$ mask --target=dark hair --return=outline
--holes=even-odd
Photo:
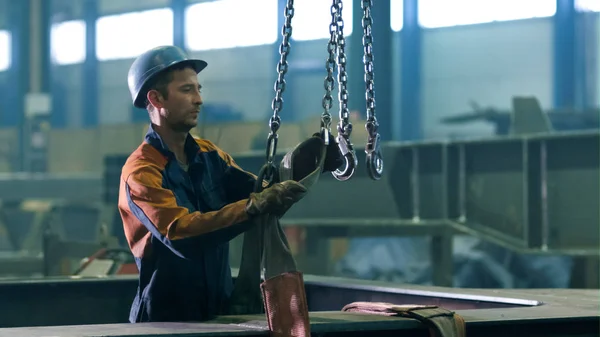
[[[188,63],[182,62],[171,67],[159,73],[153,78],[150,80],[143,91],[146,95],[151,90],[155,90],[159,92],[165,99],[168,99],[168,90],[167,88],[173,79],[173,72],[176,71],[183,70],[187,68],[193,69]],[[145,101],[145,105],[149,108],[150,103],[146,96]]]

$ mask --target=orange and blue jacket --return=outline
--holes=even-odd
[[[220,309],[225,308],[233,287],[229,259],[229,241],[250,227],[245,208],[247,199],[253,188],[256,177],[237,166],[231,156],[209,141],[188,136],[185,145],[189,166],[187,174],[151,125],[144,141],[129,157],[122,169],[118,207],[122,218],[126,239],[135,258],[139,273],[139,286],[130,311],[130,322],[167,321],[201,321],[222,313]]]

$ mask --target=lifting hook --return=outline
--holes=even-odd
[[[382,176],[383,170],[383,159],[380,146],[380,135],[377,131],[378,124],[377,124],[376,120],[367,122],[366,127],[369,135],[365,149],[366,157],[366,164],[368,173],[371,179],[375,180],[379,180]]]
[[[343,169],[337,169],[331,173],[337,181],[345,181],[351,178],[357,166],[358,162],[356,155],[351,143],[349,141],[343,134],[339,134],[336,138],[339,148],[344,159],[344,164]]]

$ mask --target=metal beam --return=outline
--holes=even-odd
[[[8,18],[11,35],[11,67],[8,71],[12,82],[8,87],[7,95],[8,101],[6,113],[2,114],[1,126],[6,127],[17,127],[19,132],[17,158],[14,159],[13,166],[13,170],[17,171],[23,169],[23,158],[22,153],[24,149],[24,138],[22,130],[25,121],[24,116],[24,106],[25,97],[30,85],[30,55],[29,51],[30,45],[30,5],[29,1],[11,1],[8,4],[10,14]]]
[[[575,67],[575,76],[578,86],[576,107],[580,109],[588,109],[597,106],[600,102],[598,102],[598,68],[599,44],[598,39],[600,38],[598,31],[599,14],[595,12],[579,11],[576,12],[576,38]]]
[[[365,106],[365,93],[363,56],[362,37],[362,1],[358,0],[352,1],[353,15],[352,22],[346,25],[352,24],[352,34],[348,37],[347,50],[347,66],[349,79],[348,84],[349,98],[348,107],[350,111],[359,111],[363,119],[366,115]]]
[[[96,55],[96,21],[98,17],[98,1],[92,0],[84,0],[84,18],[86,29],[86,58],[84,63],[82,79],[83,97],[81,110],[83,114],[82,123],[84,127],[93,127],[98,124],[99,92],[99,78],[98,61]]]
[[[4,202],[19,201],[30,199],[65,200],[76,201],[97,202],[101,201],[103,188],[103,179],[101,175],[97,174],[52,174],[10,173],[8,174],[0,174],[0,199]]]
[[[373,53],[376,108],[376,116],[379,123],[379,132],[383,141],[393,140],[394,136],[392,123],[394,122],[393,114],[394,114],[392,101],[393,95],[393,78],[390,74],[393,67],[392,61],[393,54],[391,46],[392,45],[393,33],[391,26],[390,12],[391,8],[391,0],[378,0],[373,2],[372,11],[373,23],[372,27],[373,41],[372,51]],[[352,34],[361,34],[362,29]],[[359,15],[363,11],[358,11]]]
[[[597,255],[600,243],[597,236],[589,235],[600,223],[596,205],[600,202],[599,184],[600,170],[600,134],[596,131],[553,134],[522,135],[466,141],[403,143],[384,143],[383,152],[388,170],[379,182],[374,182],[368,178],[364,170],[358,170],[353,178],[341,185],[329,175],[324,175],[310,193],[286,213],[286,219],[295,224],[315,223],[325,226],[354,227],[374,225],[395,227],[445,221],[453,227],[515,251],[533,251],[544,254]],[[264,161],[264,154],[257,152],[252,155],[235,155],[236,162],[250,172],[258,172]],[[359,162],[364,161],[364,151],[357,151]]]
[[[422,59],[422,31],[418,21],[418,6],[417,1],[411,0],[403,0],[403,28],[399,35],[401,42],[401,67],[399,67],[401,83],[400,96],[401,96],[400,111],[400,140],[418,140],[422,138],[421,111],[422,69],[421,61]]]
[[[52,103],[51,115],[50,122],[53,129],[68,127],[68,111],[69,107],[67,101],[67,87],[63,81],[66,81],[60,72],[60,67],[57,67],[53,64],[51,56],[51,42],[49,37],[50,43],[48,47],[50,54],[48,60],[48,79],[51,84],[49,90],[51,95]],[[56,14],[59,18],[63,13],[56,13],[53,8],[53,0],[48,0],[43,2],[45,2],[48,9],[48,13],[47,34],[50,36],[53,24],[60,22],[58,21],[55,22],[54,18]]]
[[[557,8],[554,20],[554,60],[553,73],[554,77],[553,86],[554,108],[571,108],[576,106],[576,94],[577,82],[575,69],[577,61],[582,61],[576,59],[576,14],[574,0],[556,0]]]
[[[173,42],[175,46],[185,49],[185,33],[186,35],[185,26],[185,9],[187,5],[187,0],[171,0],[170,6],[173,12]]]

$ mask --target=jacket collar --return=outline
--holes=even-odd
[[[175,155],[168,147],[161,137],[154,129],[153,125],[150,124],[147,132],[145,137],[145,141],[149,144],[155,148],[169,160],[175,160]],[[192,136],[188,133],[185,141],[184,150],[187,156],[190,163],[199,161],[199,156],[197,155],[201,150],[199,146]]]

